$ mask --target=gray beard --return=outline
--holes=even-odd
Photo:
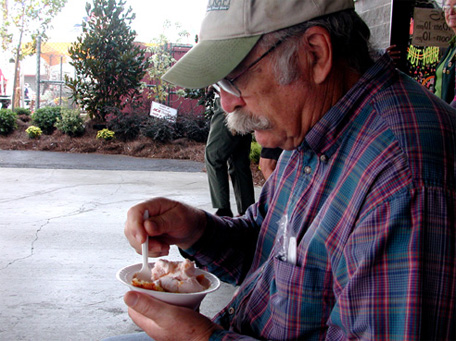
[[[271,128],[271,124],[269,120],[264,116],[256,117],[251,114],[245,110],[241,109],[236,109],[234,112],[228,113],[225,120],[228,128],[231,132],[243,135],[248,134],[254,131],[259,130],[266,130]]]

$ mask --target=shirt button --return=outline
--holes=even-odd
[[[229,307],[228,311],[229,315],[233,315],[235,311],[234,307]]]
[[[310,166],[306,166],[304,169],[304,171],[306,174],[310,174],[312,171],[311,167]]]
[[[326,155],[322,154],[320,157],[321,162],[327,163],[326,162],[328,161],[328,157]]]

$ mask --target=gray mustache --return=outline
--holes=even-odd
[[[249,112],[245,111],[247,110],[240,109],[235,110],[235,111],[228,113],[225,120],[227,125],[230,131],[243,135],[250,133],[256,130],[266,130],[271,128],[271,123],[266,117],[262,116],[254,116]]]

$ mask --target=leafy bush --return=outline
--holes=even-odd
[[[169,120],[165,118],[163,119],[153,117],[149,117],[143,124],[141,128],[141,134],[154,140],[160,142],[169,142],[174,138],[175,134],[175,128],[173,123]]]
[[[122,108],[139,93],[141,82],[145,75],[149,64],[145,49],[139,44],[135,44],[136,32],[129,27],[135,16],[130,8],[126,8],[124,0],[93,0],[91,5],[88,1],[86,7],[87,17],[91,19],[82,23],[82,33],[72,44],[68,50],[71,60],[70,64],[74,67],[75,71],[74,79],[65,75],[66,84],[72,92],[71,98],[88,112],[90,118],[105,122],[105,113],[104,108],[108,106]]]
[[[73,137],[78,136],[82,136],[85,131],[84,121],[77,110],[71,110],[67,109],[62,111],[61,118],[57,118],[57,122],[55,123],[55,127],[63,133]]]
[[[142,124],[147,118],[146,116],[136,114],[132,113],[123,113],[116,109],[111,109],[114,111],[106,115],[106,119],[107,127],[125,140],[131,140],[136,139],[140,132],[140,128]]]
[[[206,142],[209,132],[210,124],[210,120],[206,119],[204,115],[193,115],[181,115],[178,119],[176,125],[177,137],[186,137],[191,140],[198,142]]]
[[[43,131],[43,133],[48,135],[52,134],[55,129],[55,125],[57,121],[57,119],[61,119],[61,107],[45,107],[36,110],[32,117],[33,122]]]
[[[253,141],[252,141],[251,145],[250,156],[250,160],[255,163],[259,163],[260,156],[261,154],[261,150],[262,148],[260,144],[257,143],[259,142]]]
[[[19,115],[23,115],[30,116],[31,112],[30,109],[26,108],[23,108],[19,107],[14,109],[15,113],[19,116]]]
[[[96,138],[98,139],[102,139],[106,141],[114,140],[115,138],[115,132],[114,132],[110,130],[105,128],[106,129],[99,130],[97,133]]]
[[[38,127],[34,126],[29,126],[26,130],[26,132],[29,137],[29,138],[34,139],[40,138],[41,134],[42,134],[42,130]]]
[[[14,131],[17,127],[17,115],[12,110],[8,109],[0,109],[0,135],[7,135]]]

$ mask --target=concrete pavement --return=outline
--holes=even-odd
[[[132,250],[122,233],[128,207],[151,197],[164,196],[183,201],[212,212],[206,173],[202,172],[203,164],[188,161],[140,159],[127,157],[90,154],[85,155],[48,152],[18,152],[0,151],[0,340],[97,340],[110,336],[134,332],[139,329],[129,319],[122,297],[128,289],[114,278],[117,270],[127,265],[141,262],[141,257]],[[207,297],[202,303],[201,312],[210,317],[227,304],[235,288],[225,284],[217,292]],[[177,250],[173,248],[168,259],[180,259]]]

